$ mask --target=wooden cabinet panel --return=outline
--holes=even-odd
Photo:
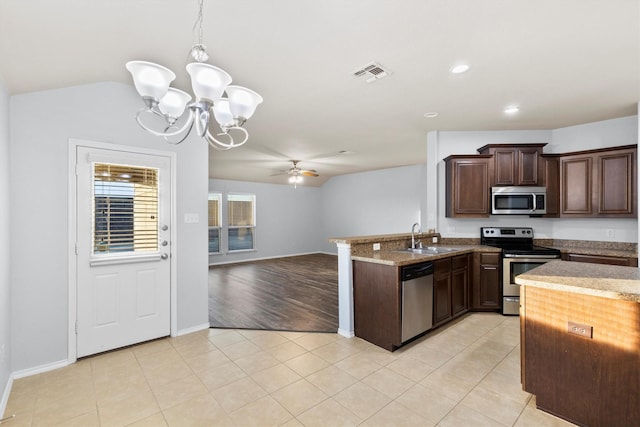
[[[454,317],[462,314],[469,309],[468,295],[469,281],[469,271],[468,264],[469,256],[467,254],[463,255],[457,256],[452,259],[451,286],[451,294],[452,316]]]
[[[502,296],[501,285],[501,254],[494,252],[485,252],[487,253],[476,252],[473,256],[473,279],[471,289],[471,309],[477,311],[496,311],[501,309]]]
[[[638,267],[638,259],[636,258],[621,257],[581,254],[567,253],[562,256],[563,260],[570,261],[593,263],[602,264],[614,265]]]
[[[391,351],[401,345],[401,306],[402,302],[401,295],[401,285],[398,267],[380,264],[357,261],[353,261],[354,320],[355,335]]]
[[[546,144],[489,144],[478,149],[479,153],[493,155],[494,161],[494,171],[492,185],[499,186],[536,186],[541,185],[541,180],[539,176],[539,161],[542,150]]]
[[[635,211],[634,207],[635,199],[633,190],[635,186],[633,181],[635,165],[635,155],[634,151],[628,150],[599,155],[598,158],[598,199],[599,201],[597,214],[632,215]]]
[[[560,212],[560,194],[559,155],[542,155],[540,159],[540,175],[541,185],[546,188],[546,205],[547,213],[543,217],[558,217]]]
[[[434,314],[433,322],[435,326],[445,322],[452,318],[451,303],[451,258],[447,258],[434,261]]]
[[[521,289],[521,321],[522,381],[524,390],[535,395],[537,407],[579,425],[600,426],[637,426],[640,416],[640,307],[638,303],[526,286]],[[592,328],[590,336],[580,336],[570,333],[569,320]]]
[[[476,156],[450,156],[445,159],[446,175],[446,217],[488,217],[490,213],[490,191],[492,170],[491,169],[491,156],[474,155]]]
[[[517,171],[516,170],[516,152],[512,149],[508,149],[502,150],[498,149],[493,153],[494,157],[494,185],[500,186],[515,185]]]
[[[516,185],[526,185],[535,186],[539,184],[538,169],[538,162],[541,152],[541,148],[521,148],[517,150],[518,158],[518,178],[516,181]]]
[[[593,207],[592,198],[593,194],[592,187],[592,157],[579,157],[572,156],[560,159],[561,175],[561,211],[562,215],[574,214],[581,215],[591,215],[593,212]]]
[[[469,307],[468,297],[469,289],[469,255],[465,254],[434,261],[434,326],[444,323],[452,318],[460,315],[468,311]]]
[[[637,179],[636,162],[637,146],[626,146],[587,151],[562,155],[560,159],[560,211],[562,217],[637,217]]]

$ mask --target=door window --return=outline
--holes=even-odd
[[[93,255],[120,254],[131,252],[153,252],[158,250],[158,169],[101,163],[93,163]]]

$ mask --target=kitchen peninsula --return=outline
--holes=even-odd
[[[338,245],[339,333],[345,336],[358,336],[392,352],[416,334],[407,335],[403,331],[403,326],[407,326],[408,314],[403,298],[408,296],[404,288],[416,286],[403,276],[407,268],[425,266],[431,269],[432,283],[423,286],[432,286],[433,291],[418,291],[425,299],[418,303],[414,297],[410,297],[413,313],[427,321],[426,325],[421,321],[417,334],[444,324],[472,309],[483,311],[498,311],[500,301],[499,276],[500,249],[478,245],[476,239],[449,240],[444,246],[439,233],[423,233],[418,237],[424,247],[413,252],[407,249],[413,246],[411,234],[403,234],[351,237],[330,239]]]
[[[640,270],[636,268],[561,261],[552,261],[518,276],[515,282],[521,285],[521,361],[523,390],[535,395],[538,408],[580,425],[595,426],[636,426],[640,416]]]

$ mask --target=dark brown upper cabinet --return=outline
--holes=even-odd
[[[540,144],[488,144],[478,149],[478,153],[493,155],[494,166],[492,186],[537,186],[541,185],[541,179],[539,175],[540,159],[545,142]]]
[[[626,146],[592,150],[563,154],[560,158],[560,217],[619,217],[624,218],[637,216],[637,172],[636,167],[637,145]]]
[[[472,218],[483,217],[489,217],[491,212],[490,195],[493,158],[491,155],[452,155],[444,159],[446,171],[446,217]]]
[[[540,186],[546,187],[546,207],[547,213],[543,217],[559,217],[560,211],[560,206],[559,165],[560,154],[542,154],[539,159],[539,170]]]

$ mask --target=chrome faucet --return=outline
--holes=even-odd
[[[417,226],[418,228],[418,232],[421,236],[422,232],[422,231],[418,222],[417,222],[412,225],[411,234],[411,248],[415,249],[416,247],[417,249],[416,243],[420,244],[419,245],[419,247],[422,247],[422,243],[419,239],[417,243],[415,239],[415,235],[416,231],[415,230]]]

